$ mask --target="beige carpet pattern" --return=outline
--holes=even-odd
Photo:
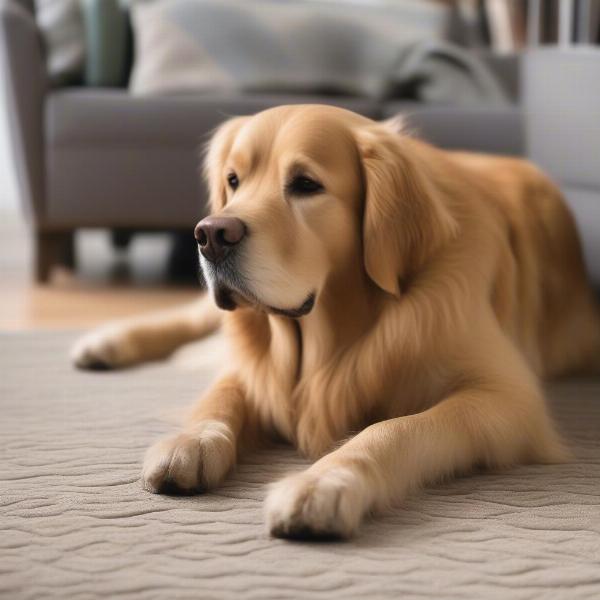
[[[600,598],[600,381],[572,381],[552,386],[552,405],[575,452],[575,462],[563,466],[523,466],[507,472],[479,474],[428,488],[391,513],[368,521],[354,540],[344,543],[293,543],[269,538],[263,529],[262,506],[267,483],[306,464],[288,448],[259,453],[240,466],[221,490],[196,497],[157,497],[140,489],[140,460],[148,444],[171,426],[160,415],[188,404],[210,380],[221,349],[219,341],[210,340],[197,348],[202,355],[198,370],[189,370],[189,359],[117,373],[79,373],[71,369],[65,356],[73,334],[9,334],[0,337],[0,597],[8,599],[71,598],[229,598],[265,600],[279,598],[440,598],[475,599]]]

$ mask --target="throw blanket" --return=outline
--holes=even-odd
[[[444,8],[420,1],[384,2],[373,4],[319,0],[260,0],[249,2],[234,0],[162,0],[134,5],[132,17],[136,47],[136,59],[130,87],[134,94],[151,94],[211,91],[313,93],[343,94],[378,99],[408,97],[431,102],[462,103],[502,103],[505,98],[499,86],[483,64],[468,53],[441,41],[447,13]]]

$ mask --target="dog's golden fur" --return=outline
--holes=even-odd
[[[527,461],[548,462],[564,460],[565,450],[548,413],[538,379],[597,369],[600,364],[600,317],[585,276],[576,228],[558,190],[537,168],[522,160],[439,150],[386,124],[376,123],[342,109],[320,106],[282,107],[227,122],[215,134],[205,161],[214,214],[240,217],[251,231],[237,266],[252,292],[234,291],[237,310],[224,314],[202,299],[203,309],[193,307],[158,318],[152,316],[92,333],[77,346],[74,359],[82,366],[121,366],[166,355],[179,345],[216,328],[221,319],[236,351],[232,365],[199,402],[183,431],[149,449],[142,476],[147,489],[160,491],[171,485],[186,489],[217,486],[249,443],[271,433],[288,440],[317,462],[306,471],[274,484],[265,504],[270,532],[284,536],[325,535],[347,536],[354,532],[365,513],[399,499],[418,485],[480,465],[501,466]],[[324,190],[308,198],[287,197],[285,179],[298,170],[322,182]],[[313,291],[317,298],[312,312],[296,320],[268,307],[293,308]],[[240,181],[238,190],[227,189],[227,174],[234,170]]]

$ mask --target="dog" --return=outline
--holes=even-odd
[[[194,228],[208,293],[193,305],[104,327],[78,341],[72,355],[77,367],[116,368],[165,357],[180,345],[223,327],[234,348],[230,365],[193,408],[183,430],[153,445],[145,456],[142,478],[146,490],[191,492],[218,487],[239,458],[262,439],[285,439],[316,462],[306,470],[273,484],[266,499],[266,522],[271,535],[287,538],[346,538],[355,533],[365,515],[400,501],[419,486],[481,466],[497,468],[522,463],[553,463],[566,460],[569,454],[549,414],[539,379],[600,370],[600,314],[585,274],[581,248],[574,222],[557,188],[533,165],[521,159],[440,150],[405,132],[394,122],[379,123],[330,105],[281,106],[225,122],[213,135],[204,161],[212,212]]]

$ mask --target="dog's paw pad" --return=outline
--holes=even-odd
[[[91,359],[85,363],[84,368],[95,371],[107,371],[113,368],[110,364],[102,360],[98,359]]]
[[[148,449],[144,461],[142,476],[142,484],[145,489],[153,493],[182,495],[189,494],[214,487],[219,484],[234,464],[236,451],[234,437],[230,429],[223,423],[216,421],[206,421],[196,425],[193,429],[159,441]]]
[[[73,346],[70,353],[72,364],[81,369],[103,371],[124,366],[131,361],[131,353],[127,342],[116,327],[106,327],[90,332],[78,340]]]
[[[266,501],[266,516],[269,533],[276,537],[301,540],[311,539],[328,540],[342,539],[350,537],[358,527],[367,506],[366,492],[363,484],[349,468],[335,467],[319,474],[307,472],[292,476],[282,480],[273,485]]]

